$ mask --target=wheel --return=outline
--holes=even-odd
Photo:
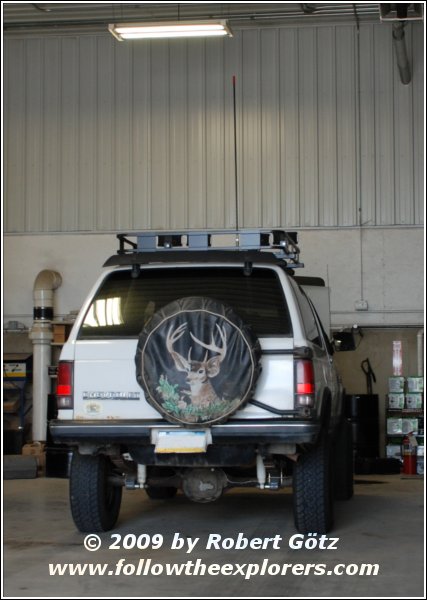
[[[334,473],[333,471],[334,487],[334,496],[336,500],[348,500],[352,498],[353,494],[353,474],[354,470],[353,457],[353,450],[352,427],[350,422],[343,418],[339,426],[334,446],[333,459]]]
[[[204,426],[223,422],[243,406],[251,396],[260,372],[261,347],[257,338],[228,305],[209,298],[189,297],[172,302],[154,314],[140,335],[135,358],[137,380],[144,391],[147,401],[170,422],[193,427],[197,425]]]
[[[330,471],[330,461],[331,455],[329,442],[325,434],[320,440],[319,444],[305,454],[301,455],[294,466],[293,479],[293,491],[294,519],[297,530],[303,534],[314,533],[323,534],[328,532],[333,527],[333,510],[332,491]]]
[[[166,499],[170,499],[175,496],[177,492],[177,488],[173,487],[147,487],[145,489],[146,493],[150,499],[159,500]]]
[[[98,456],[82,455],[75,451],[72,460],[70,474],[70,501],[72,516],[75,524],[80,532],[94,532],[107,531],[113,528],[119,515],[122,493],[122,487],[113,485],[107,480],[113,472],[113,465],[107,457],[102,455]]]

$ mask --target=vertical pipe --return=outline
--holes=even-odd
[[[238,192],[238,169],[237,146],[237,126],[236,117],[237,119],[236,110],[236,77],[234,74],[232,79],[233,89],[233,118],[234,140],[234,172],[235,178],[235,211],[236,231],[240,230],[239,229],[239,215]],[[236,246],[238,242],[236,238]]]
[[[266,470],[262,456],[259,454],[257,454],[256,461],[256,469],[257,473],[258,485],[260,489],[264,489],[265,488],[266,476]]]
[[[397,64],[399,71],[401,82],[406,85],[411,82],[411,71],[408,58],[405,40],[404,27],[403,23],[400,22],[393,25],[393,43],[395,50]]]
[[[33,344],[33,408],[32,441],[46,441],[47,429],[47,410],[48,396],[50,392],[50,380],[48,369],[51,362],[51,345],[53,337],[52,325],[53,313],[53,291],[61,285],[62,279],[58,272],[45,270],[39,273],[35,280],[33,290],[34,312],[34,321],[29,336]]]

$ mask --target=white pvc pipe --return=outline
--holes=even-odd
[[[424,329],[420,329],[417,334],[417,374],[418,376],[422,376],[424,375],[424,371],[423,367],[424,363],[423,357],[424,337]]]
[[[137,480],[140,488],[144,488],[145,486],[146,481],[147,477],[147,469],[146,465],[138,464],[137,469]]]
[[[260,489],[264,489],[265,488],[266,476],[266,469],[263,460],[262,456],[259,454],[257,454],[256,461],[256,467],[258,484]]]
[[[62,284],[62,279],[58,272],[43,269],[36,278],[33,286],[34,320],[29,336],[33,343],[33,405],[32,428],[32,441],[46,441],[47,427],[47,412],[48,396],[51,390],[51,384],[48,369],[51,363],[51,345],[53,338],[52,326],[53,310],[53,292]]]
[[[61,285],[62,281],[60,274],[55,271],[49,270],[44,270],[39,273],[34,282],[33,291],[34,308],[46,308],[53,309],[53,291],[57,289]]]

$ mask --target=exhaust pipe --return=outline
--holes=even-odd
[[[62,284],[62,278],[58,272],[50,270],[43,270],[36,277],[33,288],[33,297],[34,307],[33,314],[34,322],[29,334],[33,344],[33,407],[32,440],[45,442],[47,435],[47,410],[48,396],[51,390],[51,386],[48,368],[51,363],[51,345],[53,338],[52,322],[53,318],[53,292]]]

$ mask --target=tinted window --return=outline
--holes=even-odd
[[[180,268],[172,269],[157,269],[143,270],[137,279],[132,278],[129,271],[113,272],[103,283],[96,295],[86,315],[79,337],[84,338],[113,337],[133,337],[138,336],[144,325],[156,311],[175,300],[187,296],[203,296],[212,298],[230,305],[243,320],[252,327],[257,335],[290,335],[292,332],[289,315],[281,285],[276,272],[270,269],[254,268],[249,276],[244,275],[242,268]]]
[[[296,297],[299,305],[306,335],[308,340],[321,347],[322,347],[322,340],[313,310],[305,294],[293,280],[292,283],[296,293]]]

